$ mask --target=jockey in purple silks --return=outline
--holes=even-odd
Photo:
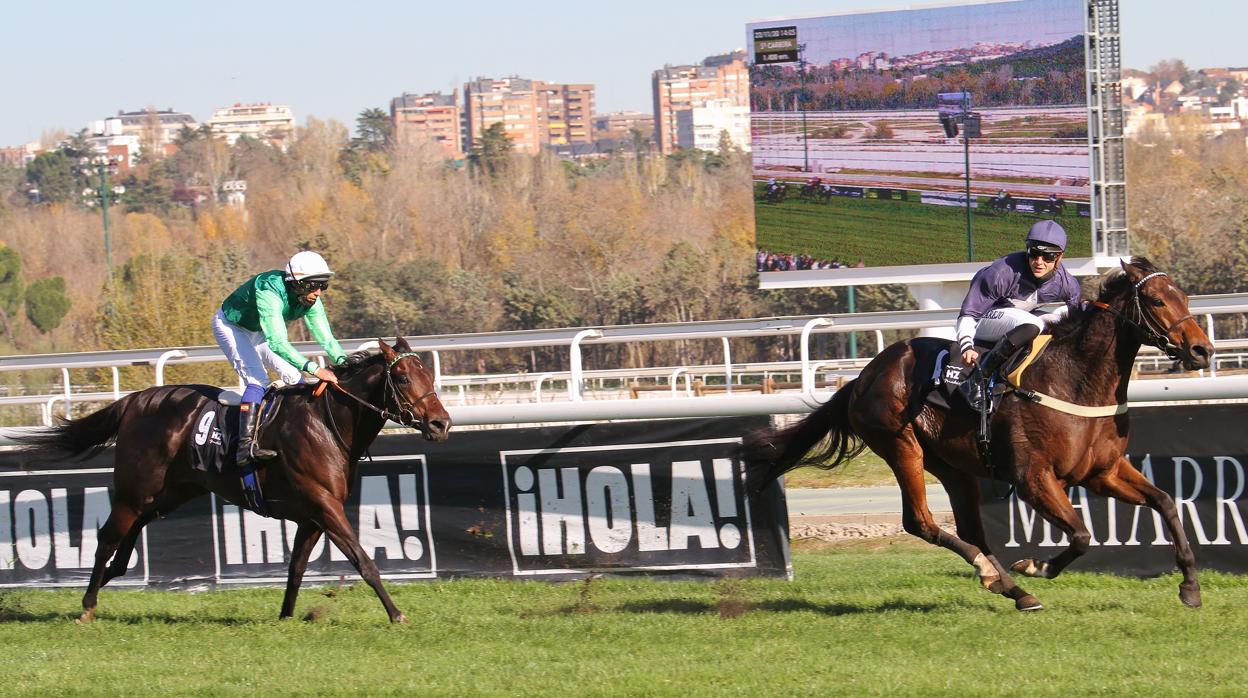
[[[1025,240],[1025,251],[1012,253],[996,260],[974,276],[962,305],[956,327],[956,333],[963,362],[971,368],[980,357],[975,345],[994,347],[980,361],[980,372],[986,378],[990,378],[1016,349],[1029,342],[1047,326],[1063,318],[1080,300],[1080,285],[1061,263],[1067,239],[1064,229],[1054,220],[1042,220],[1031,226]],[[1053,302],[1065,303],[1054,312],[1036,316],[1032,311],[1040,305]]]

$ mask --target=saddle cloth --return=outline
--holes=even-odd
[[[208,395],[212,401],[206,402],[195,416],[195,427],[191,438],[186,445],[192,469],[217,474],[235,469],[239,419],[238,394],[233,391],[218,389],[217,393]],[[257,439],[274,417],[281,399],[282,391],[269,388],[261,402]]]

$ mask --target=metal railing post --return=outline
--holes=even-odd
[[[534,382],[535,384],[534,392],[535,398],[535,402],[539,403],[542,402],[542,388],[544,381],[552,377],[553,373],[542,373],[537,376]]]
[[[442,376],[440,364],[440,356],[438,351],[435,350],[431,352],[432,356],[434,377],[434,391],[440,393],[442,388]]]
[[[1206,314],[1207,334],[1209,340],[1212,346],[1216,346],[1214,323],[1213,314]],[[1210,357],[1210,377],[1217,377],[1216,356],[1216,351],[1214,356]]]
[[[832,320],[827,318],[815,318],[804,324],[800,337],[800,353],[802,376],[802,391],[807,393],[814,392],[814,378],[810,363],[809,337],[813,330],[818,327],[826,327],[834,324]]]
[[[165,365],[169,360],[187,358],[187,353],[182,350],[172,350],[162,353],[155,363],[155,386],[164,386],[164,369]]]
[[[726,394],[732,395],[732,383],[733,379],[731,357],[729,338],[721,338],[723,346],[726,386]]]
[[[67,419],[72,417],[71,413],[72,405],[72,397],[69,372],[67,368],[61,368],[61,370],[63,381],[63,392],[65,403],[65,415]]]
[[[115,400],[119,400],[121,396],[120,389],[119,369],[114,365],[111,369],[113,381],[113,391]]]
[[[598,338],[603,336],[601,331],[596,329],[589,329],[578,332],[572,339],[569,347],[570,369],[571,374],[568,387],[569,399],[573,401],[582,401],[582,377],[583,373],[580,343],[587,338]]]

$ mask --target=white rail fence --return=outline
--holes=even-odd
[[[854,376],[869,359],[820,358],[812,355],[811,338],[813,334],[855,332],[873,334],[877,352],[883,348],[885,330],[922,331],[953,327],[956,309],[844,314],[700,322],[410,337],[412,349],[431,353],[436,384],[457,425],[511,424],[672,417],[696,417],[804,413],[813,409],[831,394],[819,388],[819,375],[829,382]],[[50,424],[54,414],[70,414],[75,404],[106,402],[121,398],[119,367],[148,365],[154,369],[153,385],[164,385],[165,366],[224,361],[217,346],[210,346],[0,357],[0,372],[52,370],[61,372],[61,389],[49,394],[0,396],[0,406],[39,405],[43,424]],[[1192,297],[1190,310],[1202,320],[1220,354],[1206,376],[1133,381],[1129,395],[1131,402],[1248,399],[1248,375],[1224,375],[1228,369],[1241,368],[1248,355],[1248,339],[1214,337],[1214,316],[1248,312],[1248,293]],[[586,369],[582,347],[599,344],[717,339],[723,345],[723,363],[709,365],[616,369]],[[567,347],[569,371],[476,375],[448,375],[441,373],[441,354],[454,351]],[[732,362],[732,338],[797,337],[800,361],[744,364]],[[112,390],[100,390],[98,385],[73,387],[71,370],[111,368]],[[772,376],[801,376],[792,388],[772,394],[757,394],[758,386]],[[656,396],[666,380],[666,396],[628,397],[628,384],[644,382]],[[1157,352],[1142,352],[1138,365],[1159,370],[1169,361]],[[723,395],[693,397],[695,379],[714,384]],[[301,352],[324,359],[320,347],[311,342],[296,344]],[[342,342],[348,348],[368,347],[374,340],[356,339]],[[0,435],[0,446],[12,442]]]

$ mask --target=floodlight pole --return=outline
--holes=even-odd
[[[855,285],[848,285],[848,311],[851,315],[856,312],[855,294]],[[856,333],[852,331],[848,333],[849,335],[849,351],[851,359],[857,359],[857,350]]]
[[[967,240],[967,262],[974,261],[973,256],[973,234],[971,208],[971,188],[970,186],[971,176],[969,156],[969,135],[967,134],[964,120],[962,131],[964,147],[965,187],[966,206],[965,204],[966,218]]]
[[[111,250],[109,220],[109,193],[106,182],[106,159],[100,157],[98,164],[100,195],[102,214],[104,242],[107,268],[109,276],[112,277]]]
[[[804,161],[803,168],[803,172],[809,172],[809,160],[807,126],[807,121],[805,105],[806,99],[806,78],[805,73],[806,67],[806,63],[804,59],[804,52],[805,44],[798,44],[799,66],[799,82],[800,86],[799,99],[799,109],[801,116],[803,151],[803,157]]]

